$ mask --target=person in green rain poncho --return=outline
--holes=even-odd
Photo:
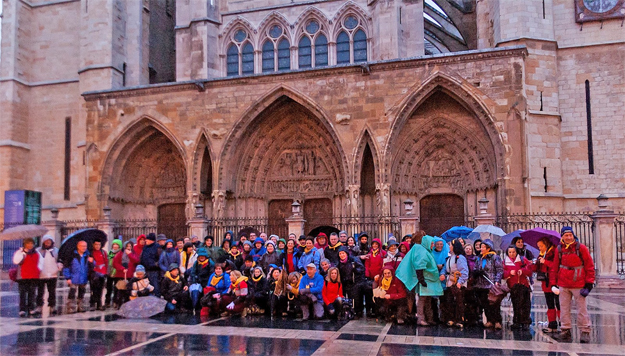
[[[418,325],[425,326],[433,324],[434,320],[431,306],[433,297],[443,296],[443,290],[439,278],[440,274],[435,260],[432,254],[432,245],[434,241],[434,237],[426,235],[422,239],[421,244],[415,244],[403,259],[397,269],[396,275],[405,285],[408,290],[413,290],[416,286],[416,292],[419,296],[417,308]]]

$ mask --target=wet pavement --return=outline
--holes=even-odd
[[[597,289],[587,298],[593,326],[590,344],[578,344],[579,331],[573,326],[574,343],[559,343],[541,331],[546,318],[546,308],[543,294],[538,292],[533,296],[532,325],[529,331],[514,331],[507,327],[513,317],[508,300],[502,308],[504,328],[498,331],[469,326],[463,330],[441,326],[419,327],[412,325],[398,325],[365,318],[348,322],[332,320],[306,321],[299,319],[277,318],[272,319],[264,316],[210,318],[187,314],[170,315],[160,314],[148,319],[132,320],[117,316],[113,310],[90,312],[50,317],[45,312],[42,318],[18,318],[18,291],[14,283],[1,281],[0,289],[0,355],[317,355],[391,356],[402,355],[543,355],[547,356],[570,355],[625,355],[625,295],[623,290]],[[68,288],[58,290],[58,310],[62,312]]]

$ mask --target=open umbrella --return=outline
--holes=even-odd
[[[525,231],[525,230],[520,229],[506,235],[502,236],[502,241],[500,246],[503,252],[504,251],[508,248],[507,247],[511,245],[514,238],[521,237],[521,233]],[[528,246],[527,242],[525,248],[531,252],[533,256],[538,256],[540,252],[536,247],[529,245]]]
[[[44,235],[48,230],[46,227],[39,225],[19,225],[4,230],[0,235],[0,241],[13,240],[29,238],[32,238]]]
[[[491,225],[478,225],[467,237],[469,240],[474,241],[478,239],[484,240],[488,239],[492,240],[495,248],[501,244],[502,240],[502,236],[507,235],[501,228]]]
[[[469,234],[474,230],[470,228],[463,226],[455,226],[444,232],[441,236],[446,242],[449,242],[455,239],[461,238],[466,239]]]
[[[133,319],[149,318],[160,313],[164,312],[167,302],[163,299],[152,296],[145,297],[139,297],[123,304],[116,314],[126,318]]]
[[[66,238],[62,243],[59,249],[59,260],[64,264],[68,263],[73,258],[73,254],[77,247],[78,241],[86,241],[89,249],[92,249],[93,242],[97,241],[101,242],[103,247],[107,241],[107,237],[106,233],[100,230],[93,228],[89,228],[76,231]]]
[[[537,243],[541,238],[546,237],[551,241],[554,246],[558,245],[560,241],[560,235],[558,232],[537,227],[533,229],[527,230],[521,233],[520,232],[520,236],[523,240],[526,245],[531,246],[537,249]]]

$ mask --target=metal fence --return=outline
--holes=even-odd
[[[578,213],[544,213],[522,214],[514,214],[498,217],[497,221],[497,225],[505,231],[510,232],[522,229],[526,230],[538,227],[559,232],[563,226],[571,226],[582,244],[588,247],[594,260],[597,260],[593,231],[594,223],[591,212],[582,212]]]
[[[364,217],[335,217],[333,226],[342,231],[346,231],[348,236],[355,236],[360,233],[365,232],[369,235],[370,239],[377,238],[386,243],[390,234],[391,234],[401,241],[402,233],[401,228],[401,224],[397,216],[366,216]],[[412,231],[405,233],[413,233]]]
[[[614,224],[615,224],[616,246],[617,270],[618,274],[625,275],[625,214],[621,213],[620,215],[616,217]]]
[[[189,236],[189,229],[186,219],[169,219],[165,220],[147,219],[131,219],[127,220],[118,220],[114,221],[115,225],[113,229],[114,238],[117,238],[121,236],[123,243],[133,238],[151,233],[162,234],[174,240],[188,236]]]
[[[75,232],[82,229],[91,228],[97,228],[97,220],[93,219],[87,219],[85,220],[73,220],[63,221],[64,225],[61,229],[61,234],[63,239]]]

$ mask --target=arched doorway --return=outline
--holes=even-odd
[[[231,192],[225,204],[239,217],[267,217],[274,226],[278,220],[291,215],[291,203],[295,200],[302,202],[305,220],[313,216],[305,216],[316,200],[322,200],[326,211],[332,216],[333,211],[345,198],[345,156],[340,146],[339,140],[324,114],[316,107],[296,94],[285,89],[279,89],[266,97],[257,108],[252,108],[237,126],[242,125],[239,130],[235,130],[226,143],[220,166],[220,189]],[[267,100],[269,104],[261,104]]]
[[[171,235],[186,235],[186,216],[185,212],[186,194],[186,167],[182,153],[178,145],[152,120],[144,119],[137,123],[118,140],[111,150],[105,165],[102,183],[103,197],[106,205],[110,206],[113,219],[136,220],[158,220],[158,231]]]
[[[420,221],[420,229],[433,236],[439,236],[448,229],[454,226],[460,226],[464,225],[465,211],[463,198],[457,195],[449,194],[441,194],[437,195],[430,195],[423,198],[419,201]]]

